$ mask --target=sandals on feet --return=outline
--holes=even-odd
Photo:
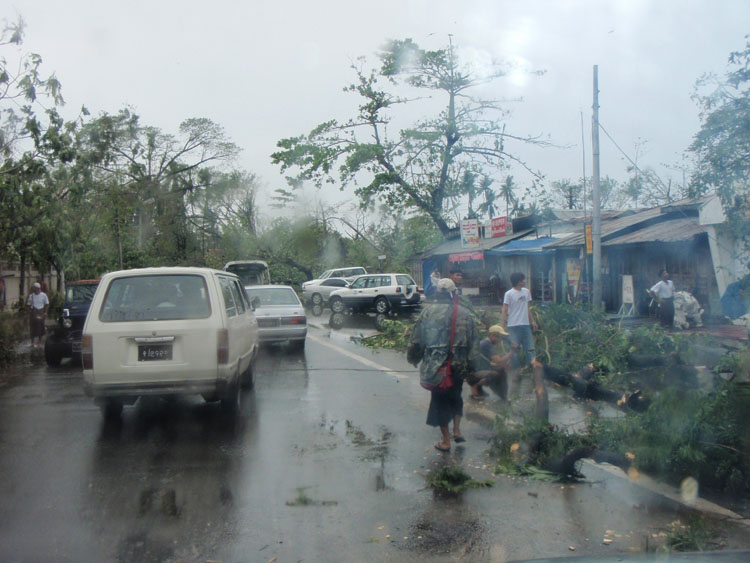
[[[446,448],[443,446],[442,446],[440,442],[438,442],[434,444],[435,449],[436,449],[442,452],[450,452],[450,447]]]

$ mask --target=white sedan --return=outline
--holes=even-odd
[[[303,306],[292,287],[280,285],[262,285],[258,286],[246,286],[246,291],[258,322],[258,338],[260,343],[289,342],[297,350],[304,350],[307,332],[307,319]]]

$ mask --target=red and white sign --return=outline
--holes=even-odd
[[[491,238],[501,237],[506,235],[506,231],[507,217],[499,217],[495,218],[491,218],[490,222]]]
[[[483,251],[476,251],[472,252],[468,252],[451,254],[449,256],[449,262],[462,262],[474,260],[483,260],[484,256]]]
[[[469,219],[461,221],[460,226],[462,247],[470,246],[475,246],[479,244],[479,221],[476,219]]]

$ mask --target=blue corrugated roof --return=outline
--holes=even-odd
[[[485,255],[510,255],[539,254],[552,253],[552,250],[545,250],[541,247],[556,241],[559,239],[552,237],[540,237],[535,239],[518,240],[514,240],[497,249],[489,250],[485,251]]]

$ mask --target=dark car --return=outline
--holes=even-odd
[[[65,300],[62,312],[55,325],[48,334],[45,343],[45,360],[49,366],[58,366],[64,358],[80,358],[82,332],[91,301],[99,283],[98,279],[73,281],[66,285]]]

